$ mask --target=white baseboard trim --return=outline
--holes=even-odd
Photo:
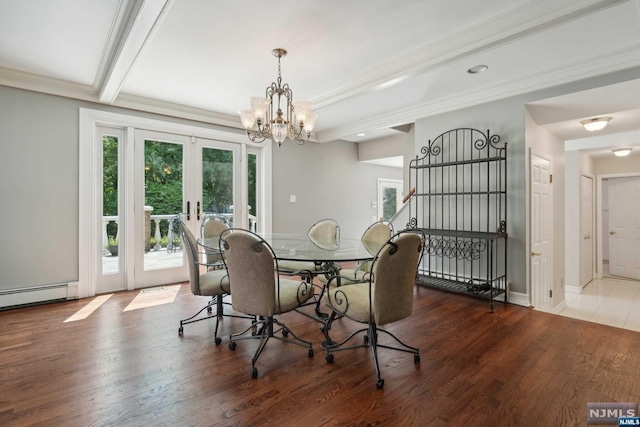
[[[530,307],[531,306],[528,295],[526,293],[522,293],[510,291],[509,294],[509,303],[526,307]]]
[[[0,308],[5,308],[15,306],[38,303],[56,300],[66,300],[68,293],[68,286],[67,282],[62,284],[56,284],[6,290],[0,291]]]
[[[67,295],[66,299],[69,300],[79,299],[79,283],[80,282],[77,281],[73,282],[69,282],[68,284],[67,291]]]
[[[565,295],[577,295],[581,294],[581,289],[580,287],[572,286],[565,286]]]
[[[563,299],[557,306],[553,308],[551,312],[556,315],[560,313],[563,309],[567,307],[566,300],[567,299]]]

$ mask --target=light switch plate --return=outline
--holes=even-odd
[[[296,195],[290,195],[290,201],[291,203],[295,203],[296,201]]]

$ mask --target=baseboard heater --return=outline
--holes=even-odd
[[[7,290],[0,290],[0,311],[15,308],[22,306],[29,305],[43,304],[60,301],[64,301],[68,299],[68,282],[61,284],[55,284]]]

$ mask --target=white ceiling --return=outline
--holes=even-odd
[[[248,97],[259,95],[277,78],[277,61],[270,53],[275,48],[286,48],[289,53],[282,61],[282,78],[293,88],[294,98],[314,100],[318,116],[315,139],[322,142],[340,139],[359,142],[395,133],[391,127],[414,122],[418,118],[577,80],[640,66],[640,0],[404,0],[393,2],[385,0],[355,0],[304,2],[297,0],[248,1],[197,0],[1,0],[0,5],[0,84],[241,128],[237,110],[248,107]],[[553,132],[577,139],[576,112],[582,117],[604,114],[614,117],[609,129],[640,121],[640,99],[638,82],[630,89],[623,89],[619,100],[593,107],[593,96],[576,97],[572,101],[550,100],[534,104],[534,118]],[[465,70],[480,63],[490,66],[487,72],[471,76]],[[595,97],[602,100],[606,90]]]

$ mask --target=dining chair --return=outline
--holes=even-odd
[[[406,344],[391,332],[379,327],[406,318],[412,313],[414,287],[417,270],[422,254],[425,238],[423,233],[405,229],[388,240],[378,252],[372,262],[370,272],[366,280],[339,287],[335,286],[329,281],[325,303],[332,310],[324,330],[325,338],[326,360],[330,363],[334,363],[334,352],[363,347],[370,347],[374,358],[377,388],[382,389],[385,383],[381,376],[378,355],[378,348],[390,349],[414,354],[414,363],[418,364],[420,360],[419,349]],[[333,321],[339,316],[343,316],[368,326],[352,333],[339,342],[332,341],[329,334]],[[381,343],[379,339],[379,334],[389,335],[400,347]],[[364,333],[363,344],[345,346],[358,333]]]
[[[201,236],[205,238],[212,239],[218,238],[223,231],[229,229],[229,225],[220,218],[220,217],[205,213],[203,216],[203,221],[201,227]],[[223,255],[221,251],[216,251],[209,249],[205,249],[206,263],[210,266],[209,269],[213,269],[224,268]]]
[[[233,287],[232,305],[234,310],[248,315],[255,316],[259,319],[254,326],[259,329],[250,334],[251,327],[229,336],[229,349],[236,350],[236,341],[247,339],[259,339],[259,343],[251,361],[251,378],[257,378],[258,374],[256,364],[268,341],[272,338],[291,344],[307,348],[309,357],[313,356],[312,343],[301,339],[275,316],[294,310],[313,296],[313,286],[305,281],[281,278],[277,271],[278,264],[276,256],[269,244],[257,234],[247,230],[233,228],[223,232],[220,239],[225,255],[225,261]]]
[[[362,244],[371,255],[375,256],[382,247],[394,234],[393,225],[387,221],[379,221],[370,225],[365,231],[361,237]],[[342,268],[339,271],[339,285],[344,285],[356,282],[366,278],[371,269],[371,261],[364,261],[352,269]],[[318,275],[319,281],[326,284],[332,276],[330,274]]]
[[[228,317],[249,318],[245,316],[224,313],[224,305],[229,303],[224,301],[224,297],[230,294],[231,291],[228,273],[223,263],[223,268],[212,270],[201,274],[200,270],[202,266],[208,269],[209,264],[199,262],[199,253],[197,249],[197,242],[192,232],[187,228],[183,222],[180,222],[180,232],[182,236],[183,244],[186,252],[190,278],[190,288],[193,295],[200,296],[208,296],[212,297],[208,303],[194,315],[186,319],[180,321],[179,331],[179,336],[182,336],[184,331],[184,325],[216,317],[216,321],[214,335],[214,341],[216,345],[221,345],[222,339],[218,336],[219,322],[224,316]],[[197,317],[206,310],[208,315],[201,317]],[[215,307],[215,313],[213,313],[213,307]]]
[[[340,228],[338,222],[333,219],[322,219],[313,224],[309,229],[307,233],[308,239],[315,245],[326,250],[335,250],[339,247],[340,237]],[[309,283],[313,284],[313,278],[328,274],[340,266],[334,265],[324,265],[320,262],[304,261],[280,260],[278,264],[278,271],[288,275],[297,275],[303,278]],[[311,316],[303,311],[298,311],[304,315],[320,321],[325,321],[328,315],[320,310],[321,300],[325,290],[325,284],[318,286],[320,295],[303,305],[315,305],[315,316]]]
[[[336,220],[330,219],[323,219],[313,224],[308,230],[307,235],[310,241],[317,246],[323,249],[330,250],[335,250],[339,247],[340,231],[340,227]],[[310,283],[316,275],[324,273],[324,269],[322,264],[309,261],[293,261],[281,260],[278,265],[278,271],[286,273],[299,275],[305,277]]]

